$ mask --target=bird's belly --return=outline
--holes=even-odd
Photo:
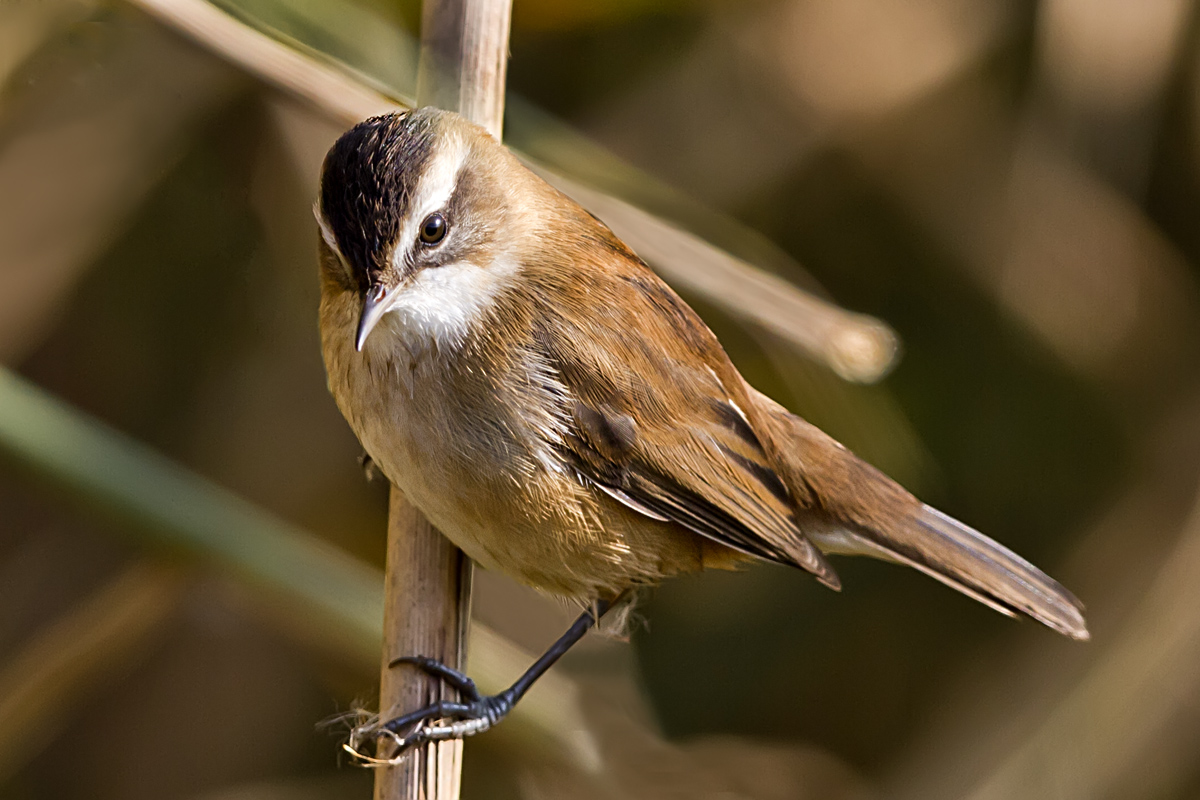
[[[459,460],[448,456],[448,445],[436,446],[425,433],[394,422],[376,436],[364,430],[359,437],[375,462],[394,485],[445,535],[474,560],[488,567],[499,568],[490,540],[505,520],[496,517],[504,514],[502,509],[490,508],[495,526],[482,525],[489,508],[497,505],[488,481],[480,481],[477,471],[463,467]]]
[[[380,468],[432,524],[475,561],[546,593],[588,601],[613,597],[631,586],[653,583],[671,575],[698,570],[720,558],[721,546],[709,544],[679,527],[645,517],[584,486],[573,475],[548,468],[535,460],[521,459],[515,464],[493,459],[469,469],[447,453],[447,448],[431,445],[421,436],[401,435],[394,427],[385,442],[363,435],[363,442]]]
[[[477,562],[549,593],[588,601],[612,597],[631,586],[652,583],[670,575],[721,565],[733,551],[707,542],[677,526],[652,519],[627,508],[578,478],[572,469],[557,458],[545,425],[527,424],[477,386],[450,383],[419,364],[412,370],[397,369],[387,360],[367,369],[335,339],[326,354],[333,394],[363,446],[383,472],[440,531]],[[379,380],[380,375],[397,376],[398,380]]]

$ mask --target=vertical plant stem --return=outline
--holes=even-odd
[[[456,111],[500,138],[502,133],[510,19],[512,0],[425,0],[423,5],[421,55],[418,77],[418,106],[432,105]]]
[[[391,489],[385,586],[384,636],[380,696],[380,715],[385,720],[443,699],[453,690],[408,665],[388,666],[397,658],[409,655],[429,655],[461,670],[465,662],[465,638],[470,596],[470,562],[412,506],[398,489]],[[459,740],[432,743],[415,749],[397,765],[378,768],[375,778],[375,800],[458,800],[462,745]],[[391,757],[391,742],[382,738],[378,757]]]
[[[395,658],[407,655],[426,655],[460,669],[465,665],[466,629],[470,619],[471,561],[433,528],[396,488],[392,488],[389,515],[383,661],[381,680],[381,716],[388,718],[439,700],[450,690],[407,665],[388,666]],[[425,0],[423,10],[421,63],[418,78],[418,105],[434,105],[461,113],[499,138],[502,128],[511,0]],[[425,744],[399,764],[376,770],[375,800],[456,800],[459,796],[462,750],[461,740]],[[381,750],[391,746],[384,740]]]

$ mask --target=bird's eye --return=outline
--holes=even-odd
[[[420,229],[419,236],[421,242],[427,245],[433,245],[437,244],[443,240],[446,234],[448,227],[443,215],[435,213],[427,217],[423,222]]]

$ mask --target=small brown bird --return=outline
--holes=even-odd
[[[1009,616],[1021,612],[1074,639],[1088,639],[1081,603],[1059,584],[1004,547],[925,504],[820,431],[748,385],[702,320],[600,221],[529,171],[488,133],[453,113],[426,108],[368,119],[342,136],[324,159],[319,202],[322,348],[332,395],[373,461],[419,510],[472,559],[547,593],[574,599],[590,610],[509,691],[482,698],[465,676],[424,657],[408,659],[459,689],[463,701],[441,703],[388,722],[409,744],[478,732],[497,722],[536,679],[610,607],[636,588],[671,576],[762,559],[800,567],[836,590],[840,584],[826,554],[868,555],[909,565]]]

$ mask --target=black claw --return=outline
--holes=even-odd
[[[466,704],[447,701],[440,701],[429,706],[393,719],[383,724],[382,728],[395,733],[407,727],[441,718],[450,719],[458,719],[471,718],[474,704]]]
[[[427,724],[436,720],[451,724],[475,722],[486,723],[477,730],[485,730],[497,724],[507,716],[515,705],[516,699],[511,689],[498,694],[482,697],[468,704],[443,701],[391,720],[382,725],[382,729],[398,734],[404,729],[415,727],[413,731],[403,737],[403,749],[418,746],[432,740],[431,729]]]
[[[449,667],[438,660],[423,656],[404,656],[395,659],[389,663],[389,668],[404,663],[411,664],[432,676],[440,679],[459,692],[463,699],[470,701],[477,701],[481,697],[473,680],[461,672]]]

